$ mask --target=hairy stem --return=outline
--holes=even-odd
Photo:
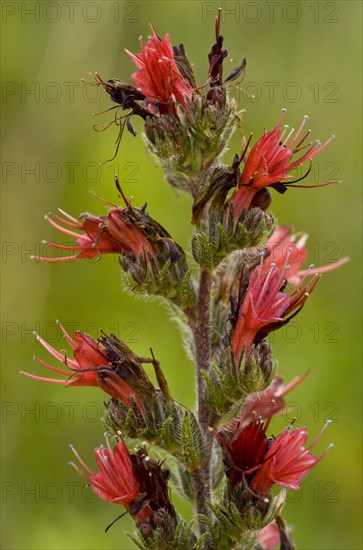
[[[205,383],[201,374],[201,370],[208,371],[210,367],[210,305],[211,297],[212,275],[209,270],[202,268],[200,276],[198,311],[197,321],[192,326],[197,366],[198,408],[198,420],[204,436],[206,450],[201,469],[194,474],[194,479],[196,498],[197,512],[211,517],[211,512],[207,505],[207,501],[211,501],[211,456],[212,436],[209,430],[209,416],[208,405],[206,401]],[[200,530],[202,534],[205,530],[205,525],[200,522]]]

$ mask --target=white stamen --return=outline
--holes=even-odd
[[[295,130],[296,129],[292,128],[287,136],[284,141],[282,145],[283,146],[285,146],[287,142],[288,141]]]

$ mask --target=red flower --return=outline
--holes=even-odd
[[[302,478],[321,460],[332,445],[327,448],[319,458],[318,458],[310,452],[311,448],[318,442],[326,428],[331,423],[328,421],[323,428],[315,440],[305,449],[305,445],[308,437],[307,428],[299,428],[291,429],[291,426],[285,430],[275,439],[272,442],[263,458],[261,465],[253,479],[251,485],[252,489],[259,493],[265,494],[269,491],[273,484],[278,484],[287,488],[295,489],[299,489]]]
[[[258,420],[250,423],[246,428],[241,431],[235,433],[229,445],[226,444],[222,436],[218,435],[218,437],[223,444],[226,445],[227,454],[226,465],[226,474],[232,487],[240,483],[249,486],[248,481],[251,475],[253,476],[263,459],[268,444],[268,440],[265,434],[265,430],[262,421]]]
[[[107,442],[107,447],[102,446],[95,448],[95,458],[100,470],[96,473],[92,472],[89,467],[85,464],[72,446],[71,448],[81,465],[88,473],[84,473],[79,467],[72,463],[71,464],[77,471],[77,472],[89,482],[94,492],[102,499],[106,501],[122,505],[133,517],[138,522],[146,521],[151,516],[152,512],[145,499],[135,475],[131,456],[125,444],[122,440],[118,442],[112,451],[108,439]]]
[[[309,451],[319,440],[330,422],[328,421],[311,445],[305,449],[304,445],[308,437],[306,428],[297,428],[293,430],[291,426],[285,430],[276,438],[265,436],[271,418],[271,414],[266,423],[260,419],[250,423],[247,427],[233,435],[231,442],[227,443],[225,437],[220,434],[215,434],[224,445],[226,456],[225,461],[227,477],[232,488],[238,484],[242,483],[247,491],[254,496],[266,495],[274,484],[278,484],[288,488],[298,489],[302,479],[325,455],[331,446],[326,449],[318,459]]]
[[[248,352],[253,344],[258,342],[270,332],[285,324],[300,311],[309,295],[313,290],[317,283],[319,276],[315,274],[305,285],[303,280],[288,293],[284,292],[286,284],[286,263],[282,269],[278,269],[275,264],[271,264],[268,272],[264,274],[264,267],[262,263],[249,275],[248,287],[241,304],[234,313],[234,328],[232,338],[232,344],[236,365],[240,360],[243,348]]]
[[[49,262],[66,261],[74,259],[89,258],[94,258],[106,253],[132,253],[136,256],[147,251],[154,256],[154,252],[147,238],[142,231],[137,226],[128,210],[116,207],[110,210],[107,216],[96,217],[90,214],[84,214],[80,217],[81,221],[77,220],[62,210],[59,210],[64,217],[62,218],[54,214],[49,215],[53,217],[46,216],[47,221],[54,227],[63,233],[76,239],[76,246],[65,246],[45,241],[44,242],[50,246],[57,249],[70,251],[76,253],[69,256],[51,258],[34,256],[33,258],[42,261]],[[74,229],[84,233],[76,233]],[[59,221],[63,226],[58,223]]]
[[[121,439],[112,451],[108,439],[106,447],[101,446],[95,449],[95,457],[100,470],[96,473],[92,472],[79,456],[71,445],[71,448],[81,465],[87,471],[86,475],[76,464],[70,463],[90,484],[94,492],[102,499],[114,503],[123,505],[137,523],[145,538],[153,534],[153,530],[158,528],[160,520],[165,522],[165,512],[168,512],[168,520],[176,524],[176,516],[175,511],[170,501],[167,485],[168,472],[162,469],[160,465],[149,457],[144,449],[140,449],[134,454],[130,454],[125,444]],[[164,511],[160,516],[159,510]]]
[[[300,268],[307,258],[307,251],[305,247],[307,239],[307,234],[302,234],[296,243],[297,235],[292,233],[292,228],[287,226],[283,226],[277,228],[267,242],[266,247],[268,251],[268,260],[275,263],[278,269],[282,269],[285,265],[288,256],[288,265],[286,265],[286,278],[289,283],[294,284],[301,282],[302,279],[310,270],[301,270]],[[324,273],[335,269],[346,263],[350,259],[346,257],[325,267],[314,268],[314,273]],[[269,263],[265,260],[263,267],[263,272],[267,273],[270,268]]]
[[[228,431],[233,433],[244,428],[255,420],[260,418],[264,420],[273,415],[277,415],[281,413],[285,405],[285,401],[283,397],[303,381],[309,372],[308,371],[302,375],[295,377],[289,384],[284,385],[281,376],[274,377],[270,385],[264,391],[253,393],[248,395],[240,412],[233,420],[221,428],[224,431]]]
[[[163,114],[176,111],[176,105],[181,105],[184,109],[188,109],[187,98],[191,98],[193,91],[190,85],[180,72],[175,62],[173,49],[170,42],[170,37],[167,33],[163,39],[158,36],[152,27],[153,36],[147,41],[145,46],[141,43],[141,53],[136,55],[127,50],[125,51],[133,60],[139,70],[132,75],[133,82],[146,97],[147,106],[150,112]]]
[[[105,346],[101,343],[96,341],[88,335],[80,331],[75,332],[73,340],[60,323],[59,325],[67,341],[73,349],[74,359],[69,359],[65,352],[59,352],[38,335],[35,336],[39,341],[55,358],[64,363],[69,370],[68,371],[57,368],[36,357],[33,358],[47,368],[60,374],[66,376],[66,379],[56,379],[43,377],[25,372],[20,373],[31,378],[47,382],[62,384],[66,386],[98,386],[113,397],[119,399],[128,405],[132,396],[137,403],[140,403],[132,388],[119,376],[112,369],[112,359],[109,355]]]
[[[281,128],[285,110],[284,108],[279,122],[273,131],[269,132],[265,131],[263,136],[256,142],[248,156],[237,187],[231,199],[234,207],[234,219],[238,220],[243,208],[249,208],[256,193],[263,188],[271,186],[281,193],[286,191],[287,186],[295,183],[286,181],[293,177],[288,173],[306,161],[311,159],[328,145],[334,139],[334,135],[323,144],[317,141],[304,144],[310,133],[310,130],[299,140],[308,116],[305,116],[298,130],[293,137],[294,129],[290,131],[285,139],[283,139],[288,128],[287,124]],[[291,160],[294,155],[306,150],[297,160]],[[327,183],[308,187],[316,187],[329,184]]]

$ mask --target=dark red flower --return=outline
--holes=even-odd
[[[235,433],[230,443],[226,447],[227,452],[226,467],[226,473],[232,487],[240,483],[246,484],[250,478],[258,468],[262,461],[268,445],[268,441],[263,423],[260,419],[250,423],[247,427],[240,431]],[[221,441],[221,436],[218,437]]]
[[[154,252],[147,238],[142,231],[136,224],[128,210],[116,207],[110,210],[107,216],[96,217],[90,214],[83,214],[78,221],[63,210],[59,210],[63,217],[53,214],[46,216],[47,221],[54,227],[63,233],[76,239],[76,246],[66,246],[44,241],[48,245],[57,249],[71,251],[73,255],[51,258],[34,256],[33,258],[41,261],[50,262],[66,261],[74,259],[93,258],[109,253],[132,253],[137,257],[148,252],[154,257]],[[78,233],[73,230],[82,232]]]
[[[305,269],[301,270],[300,268],[307,258],[307,251],[305,247],[308,235],[302,233],[300,237],[292,233],[292,228],[287,226],[277,227],[267,242],[266,246],[268,253],[268,257],[263,264],[263,273],[267,273],[270,268],[269,262],[273,262],[279,270],[287,266],[285,271],[287,281],[292,284],[300,283],[302,279],[310,270]],[[350,260],[346,257],[338,261],[323,267],[314,268],[314,273],[324,273],[336,269]],[[288,264],[286,266],[286,261],[288,256]]]
[[[283,130],[282,125],[285,109],[283,109],[279,122],[273,131],[269,132],[265,131],[263,136],[257,140],[248,156],[237,187],[231,199],[234,207],[234,219],[238,220],[243,208],[249,208],[256,193],[263,188],[270,186],[283,193],[289,185],[295,183],[287,181],[294,176],[289,175],[294,168],[311,159],[328,145],[335,136],[330,137],[323,145],[318,141],[311,142],[304,144],[310,133],[309,129],[301,139],[301,134],[308,117],[306,115],[298,130],[293,137],[294,129],[291,129],[286,138],[285,135],[289,127],[285,125]],[[299,159],[293,160],[293,156],[301,152]],[[308,187],[316,187],[329,184],[327,183]]]
[[[251,422],[246,428],[236,432],[228,444],[222,432],[216,435],[223,445],[225,452],[226,475],[232,488],[242,483],[246,490],[256,497],[266,495],[274,484],[278,484],[288,488],[298,489],[302,479],[325,455],[331,446],[326,449],[318,459],[309,451],[319,441],[329,422],[327,422],[315,440],[305,449],[305,444],[308,436],[306,428],[300,428],[292,429],[292,425],[284,431],[276,438],[272,437],[268,438],[266,432],[271,418],[271,414],[265,423],[260,419]]]
[[[133,60],[139,70],[132,75],[133,82],[146,97],[147,106],[150,112],[163,114],[176,111],[176,106],[181,105],[184,109],[188,109],[187,98],[191,98],[193,91],[189,83],[182,75],[175,61],[173,49],[170,42],[170,37],[167,33],[163,39],[157,35],[152,27],[152,36],[147,42],[145,46],[141,43],[141,54],[134,54],[127,50],[125,51]]]
[[[106,345],[101,341],[98,342],[86,334],[80,331],[75,332],[73,340],[60,323],[59,325],[67,341],[73,349],[74,359],[68,359],[66,352],[59,352],[49,344],[40,336],[35,335],[39,342],[57,359],[66,365],[68,371],[57,368],[36,357],[33,358],[47,368],[60,374],[66,377],[61,379],[48,378],[21,371],[21,373],[30,378],[47,382],[56,383],[68,386],[98,386],[113,397],[120,400],[129,405],[131,397],[141,406],[138,398],[135,392],[127,382],[113,370],[115,362]]]
[[[243,348],[248,353],[253,343],[257,343],[270,332],[285,324],[301,310],[309,295],[315,287],[318,281],[319,275],[314,275],[309,281],[304,284],[304,279],[287,293],[284,291],[286,286],[286,271],[288,257],[284,267],[280,269],[272,262],[267,273],[265,273],[263,263],[256,267],[249,277],[248,287],[240,304],[234,314],[234,326],[232,338],[232,345],[236,364],[239,363]]]
[[[132,458],[123,440],[119,441],[112,451],[112,449],[107,439],[107,447],[102,446],[95,448],[95,458],[99,468],[99,472],[95,473],[86,465],[72,446],[70,447],[86,473],[84,472],[76,465],[71,463],[78,473],[89,482],[94,492],[103,500],[117,504],[121,504],[133,517],[136,522],[140,522],[147,521],[152,514],[151,510],[144,498],[144,493],[140,490],[140,486],[135,475]]]

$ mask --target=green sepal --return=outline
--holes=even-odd
[[[197,230],[192,239],[192,250],[195,261],[202,267],[212,270],[218,266],[229,254],[238,250],[248,249],[256,247],[262,247],[272,233],[274,228],[274,219],[258,208],[254,208],[243,211],[236,225],[233,221],[233,204],[230,207],[225,209],[224,213],[218,215],[212,211],[209,212],[208,220],[200,223]]]
[[[224,101],[222,105],[215,105],[209,102],[203,97],[196,94],[189,102],[187,110],[179,112],[178,116],[171,114],[160,117],[150,117],[146,120],[144,138],[147,146],[165,171],[167,181],[176,188],[188,191],[195,197],[206,187],[209,174],[226,148],[230,138],[237,125],[236,103],[233,99]]]
[[[197,300],[194,282],[191,277],[191,272],[184,257],[179,258],[175,263],[166,258],[165,262],[156,263],[155,259],[148,253],[147,262],[144,255],[140,255],[137,260],[131,255],[124,255],[121,259],[120,263],[123,271],[123,279],[126,289],[132,293],[148,297],[151,296],[159,296],[171,303],[174,304],[184,311],[190,311],[195,309]]]
[[[223,497],[222,502],[215,504],[208,502],[208,506],[212,513],[212,518],[202,514],[198,516],[206,529],[204,535],[198,541],[196,547],[200,550],[252,550],[261,529],[273,521],[277,514],[281,512],[282,505],[279,501],[279,497],[272,499],[267,503],[263,501],[259,502],[252,498],[250,494],[240,485],[235,487],[232,496],[227,488]]]
[[[237,368],[234,363],[232,350],[229,345],[221,354],[219,360],[213,362],[208,372],[200,371],[206,385],[206,398],[208,402],[211,420],[210,425],[215,428],[225,424],[232,420],[242,409],[245,399],[252,393],[263,391],[271,382],[277,366],[272,357],[271,353],[264,352],[265,355],[260,357],[259,352],[259,347],[255,348],[254,352],[247,357],[242,357],[241,363]]]
[[[158,512],[158,525],[149,536],[144,537],[141,530],[128,535],[129,539],[141,550],[170,550],[171,547],[174,550],[189,550],[193,548],[196,540],[196,536],[192,529],[192,524],[188,524],[178,516],[173,517],[161,508]]]
[[[146,538],[143,537],[141,531],[136,531],[131,534],[127,534],[130,540],[141,550],[193,550],[196,546],[197,538],[193,528],[193,522],[186,522],[179,517],[173,518],[164,511],[161,510],[158,514],[158,519],[161,520],[161,525],[156,528],[151,535]],[[162,513],[164,512],[164,518]]]
[[[183,463],[188,472],[193,472],[199,469],[201,465],[205,450],[203,437],[198,423],[193,413],[185,410],[182,426],[182,441]]]
[[[131,397],[130,407],[115,399],[110,400],[107,405],[108,414],[106,418],[106,428],[115,434],[120,432],[131,438],[145,441],[158,446],[179,460],[188,472],[192,472],[199,468],[203,457],[204,449],[204,441],[198,424],[193,413],[185,410],[176,402],[166,398],[158,391],[151,400],[142,400],[142,411]]]

